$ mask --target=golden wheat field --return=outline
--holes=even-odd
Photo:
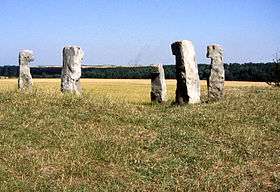
[[[150,80],[92,79],[82,79],[83,94],[79,96],[68,94],[61,94],[60,89],[60,79],[34,79],[34,88],[32,92],[24,93],[17,91],[17,79],[2,79],[0,85],[0,191],[150,191],[254,191],[280,191],[280,90],[269,86],[264,83],[250,82],[226,82],[224,100],[213,103],[207,103],[207,89],[205,81],[201,81],[202,104],[178,106],[174,104],[176,80],[167,80],[168,94],[168,101],[163,104],[150,103]]]
[[[150,80],[130,79],[81,79],[81,83],[83,91],[88,93],[106,95],[110,95],[115,97],[119,99],[123,99],[127,101],[138,102],[150,102]],[[33,81],[35,89],[37,88],[41,89],[45,89],[49,91],[58,92],[60,91],[60,79],[34,79]],[[263,82],[246,82],[230,81],[225,82],[225,87],[233,88],[240,87],[267,87],[267,84]],[[17,88],[17,79],[2,79],[0,82],[0,89],[12,90]],[[176,80],[166,80],[168,92],[168,98],[171,100],[175,98]],[[206,95],[206,81],[201,81],[202,90],[202,94]]]

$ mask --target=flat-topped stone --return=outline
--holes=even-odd
[[[191,41],[185,40],[181,41],[178,41],[172,44],[171,47],[173,55],[175,55],[176,61],[176,77],[177,81],[176,96],[176,103],[180,105],[185,103],[189,103],[191,104],[196,103],[200,103],[200,83],[199,79],[198,68],[196,60],[196,56],[195,52],[194,47]]]
[[[63,48],[63,65],[61,79],[61,91],[64,92],[68,92],[78,94],[82,93],[81,92],[81,87],[80,83],[81,71],[81,64],[83,60],[84,54],[84,53],[80,47],[76,46],[68,46]]]
[[[164,69],[162,65],[154,65],[153,67],[153,71],[151,74],[151,101],[153,102],[157,102],[161,103],[166,101],[167,99],[167,91],[166,86]]]
[[[225,75],[223,59],[223,50],[221,46],[219,45],[211,45],[207,46],[207,53],[206,57],[211,59],[211,68],[210,75],[207,81],[208,91],[208,97],[209,101],[217,101],[223,99],[224,95],[224,85]]]

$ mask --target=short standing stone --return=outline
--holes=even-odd
[[[29,62],[35,61],[34,60],[34,56],[32,51],[30,50],[21,50],[19,54],[19,73],[18,84],[18,88],[22,91],[30,91],[32,88],[33,83],[32,82],[32,77],[30,71]]]
[[[209,78],[207,82],[208,88],[208,99],[211,101],[217,101],[222,99],[224,95],[224,85],[225,75],[223,61],[223,49],[218,45],[209,45],[207,48],[207,58],[211,58],[211,69]]]
[[[80,80],[81,74],[81,64],[83,60],[84,54],[84,53],[80,47],[76,46],[68,46],[63,48],[63,64],[61,80],[61,91],[64,92],[68,92],[73,93],[80,94],[81,90]]]
[[[176,96],[176,103],[180,105],[186,103],[199,103],[200,101],[200,84],[199,80],[198,67],[196,61],[196,57],[194,47],[191,41],[183,40],[184,41],[179,41],[172,44],[171,46],[173,55],[175,55],[176,61],[176,77],[177,81]]]
[[[151,101],[157,102],[161,103],[166,101],[167,99],[167,91],[166,86],[164,69],[162,65],[157,65],[155,66],[154,67],[154,72],[151,73]]]

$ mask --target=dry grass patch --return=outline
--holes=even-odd
[[[167,81],[169,100],[165,105],[151,104],[149,96],[150,92],[150,80],[110,80],[82,79],[84,90],[83,95],[79,97],[61,94],[59,90],[60,81],[56,79],[34,79],[35,89],[33,93],[21,94],[16,91],[16,80],[0,80],[0,191],[276,191],[280,189],[279,158],[280,150],[280,93],[278,89],[268,87],[262,83],[242,83],[232,82],[226,84],[226,96],[224,101],[217,103],[204,103],[179,107],[172,104],[175,94],[175,80]],[[202,99],[206,102],[206,82],[202,82]]]

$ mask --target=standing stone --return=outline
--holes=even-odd
[[[210,76],[207,82],[208,90],[208,99],[211,101],[217,101],[223,99],[224,93],[224,85],[225,75],[223,61],[223,49],[218,45],[209,45],[207,48],[207,58],[211,58],[211,69]]]
[[[23,50],[19,52],[19,73],[18,84],[18,88],[22,91],[28,91],[32,90],[32,85],[33,85],[32,81],[32,77],[30,71],[29,62],[35,61],[34,60],[34,58],[33,51],[29,50]]]
[[[151,73],[151,101],[153,102],[157,102],[161,103],[166,101],[167,99],[167,91],[166,86],[164,69],[162,65],[157,65],[153,67],[155,71]]]
[[[191,41],[183,40],[184,41],[179,41],[172,44],[171,47],[173,55],[175,55],[176,61],[176,77],[177,81],[176,96],[176,103],[180,105],[187,103],[193,104],[194,103],[200,103],[200,84],[198,70],[198,65],[197,67],[195,52],[194,47]]]
[[[81,64],[83,60],[84,54],[84,53],[80,47],[76,46],[68,46],[63,48],[63,64],[61,80],[61,91],[64,92],[69,92],[71,93],[80,94],[81,90],[80,80],[81,74]]]

